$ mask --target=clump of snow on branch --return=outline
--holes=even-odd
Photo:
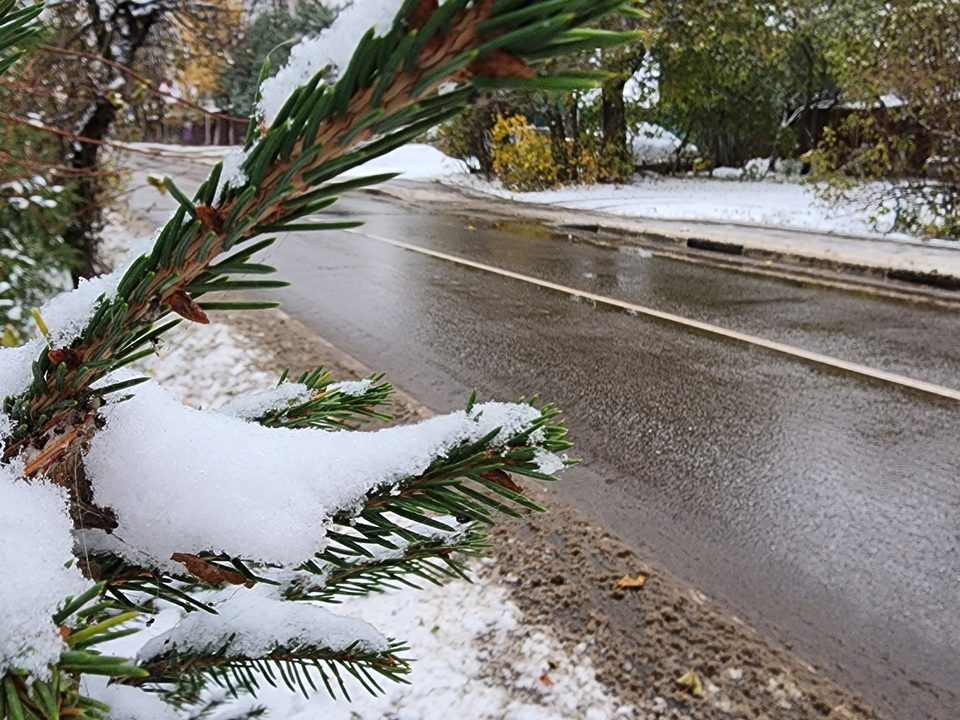
[[[215,203],[218,203],[224,191],[229,188],[238,188],[244,185],[248,179],[243,167],[249,155],[249,151],[243,149],[237,148],[228,153],[224,159],[217,191],[215,197]]]
[[[75,290],[57,295],[40,308],[40,315],[49,331],[49,342],[52,348],[66,347],[83,331],[98,305],[101,298],[112,299],[116,296],[119,283],[122,277],[121,273],[112,273],[88,279],[82,278]]]
[[[52,618],[65,598],[81,594],[86,588],[86,583],[76,566],[64,567],[72,558],[71,524],[67,512],[67,499],[61,488],[38,481],[30,483],[17,478],[15,466],[0,466],[0,675],[12,668],[24,669],[37,677],[46,678],[49,674],[48,665],[57,661],[64,645]]]
[[[332,514],[355,506],[371,490],[387,488],[426,470],[432,462],[463,442],[474,442],[502,426],[495,443],[503,443],[540,418],[540,412],[531,406],[491,403],[477,406],[472,413],[458,412],[413,425],[366,433],[335,433],[312,429],[270,429],[219,413],[198,411],[181,405],[159,386],[149,383],[137,387],[134,399],[104,408],[107,427],[95,437],[85,463],[97,504],[113,508],[120,522],[116,534],[131,546],[154,557],[158,566],[165,566],[172,553],[210,551],[286,565],[303,562],[325,546],[326,526]]]
[[[252,658],[264,657],[277,647],[307,646],[327,649],[340,653],[355,644],[359,651],[386,652],[390,644],[373,626],[363,621],[336,615],[316,605],[274,599],[259,591],[240,591],[216,606],[217,614],[189,613],[172,629],[146,643],[137,655],[139,661],[145,662],[174,650],[179,653],[204,652]]]
[[[278,386],[262,392],[233,399],[217,410],[222,414],[250,421],[258,419],[270,412],[283,409],[293,405],[306,402],[319,392],[299,383],[284,383]],[[325,393],[337,392],[352,397],[361,397],[371,389],[373,382],[370,378],[357,381],[348,381],[333,383],[326,388]]]
[[[109,300],[116,297],[119,285],[124,275],[137,258],[151,252],[159,235],[155,234],[136,241],[131,249],[121,263],[119,270],[89,279],[81,279],[77,287],[69,292],[61,293],[43,305],[39,312],[40,316],[49,332],[48,341],[52,348],[61,348],[69,346],[83,331],[99,305],[101,298]]]
[[[328,70],[328,77],[334,79],[347,68],[359,42],[372,26],[380,36],[391,30],[397,14],[403,4],[403,0],[355,0],[352,4],[342,10],[333,24],[317,36],[304,39],[292,49],[288,62],[275,76],[264,81],[261,87],[261,97],[257,108],[268,126],[272,124],[279,111],[296,88],[305,85],[319,72]]]
[[[540,472],[546,475],[555,475],[566,467],[567,457],[548,452],[542,449],[537,449],[534,460],[537,465]]]
[[[367,393],[371,388],[373,384],[372,380],[369,378],[357,381],[344,381],[331,384],[327,390],[331,392],[337,391],[344,395],[355,397],[360,397]]]
[[[32,364],[37,358],[44,345],[43,339],[38,338],[18,347],[8,348],[0,347],[0,400],[22,394],[30,385],[33,379],[32,370]],[[0,440],[5,434],[0,430]],[[7,418],[4,414],[0,413],[0,417]]]
[[[272,411],[282,409],[294,404],[306,402],[310,399],[314,392],[311,388],[299,383],[284,383],[276,387],[266,391],[247,396],[239,397],[226,404],[217,411],[222,414],[248,421],[260,418]]]

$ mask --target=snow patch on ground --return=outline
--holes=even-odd
[[[510,600],[507,588],[480,578],[475,584],[455,580],[441,588],[430,586],[421,591],[406,590],[373,595],[349,602],[351,616],[373,623],[382,633],[408,641],[412,649],[404,655],[415,659],[409,685],[385,684],[383,696],[371,697],[356,682],[348,681],[352,704],[320,695],[307,699],[281,689],[265,688],[258,701],[270,708],[271,716],[288,720],[377,720],[385,717],[407,720],[448,720],[452,718],[530,720],[613,718],[622,706],[597,680],[589,657],[565,650],[547,628],[526,625],[521,610]]]
[[[345,178],[361,177],[384,173],[399,173],[400,179],[409,180],[434,180],[453,175],[462,175],[468,172],[467,164],[448,156],[432,146],[421,144],[411,144],[399,148],[355,168],[351,169],[339,176]]]
[[[471,175],[448,176],[446,182],[498,197],[525,203],[550,205],[575,210],[586,210],[621,216],[660,219],[742,223],[841,234],[872,235],[889,231],[892,218],[887,223],[882,216],[877,224],[873,214],[857,206],[831,207],[821,202],[811,187],[802,184],[767,181],[744,182],[718,179],[646,177],[631,185],[602,185],[574,186],[539,192],[515,193]]]
[[[234,398],[266,390],[275,386],[279,377],[259,369],[257,363],[259,355],[253,349],[241,343],[228,325],[213,319],[209,325],[201,325],[185,322],[164,336],[156,354],[139,362],[134,369],[153,378],[186,405],[197,408],[213,408],[226,405]]]

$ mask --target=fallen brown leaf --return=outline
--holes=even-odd
[[[545,674],[538,678],[542,684],[549,687],[554,685],[553,681]]]
[[[676,681],[677,685],[697,697],[702,697],[704,693],[702,682],[697,673],[692,669]]]
[[[628,588],[637,589],[644,587],[647,579],[647,576],[643,574],[639,574],[635,579],[627,575],[617,581],[617,589],[626,589]]]

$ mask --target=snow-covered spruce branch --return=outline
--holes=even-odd
[[[506,471],[548,481],[566,462],[558,455],[570,447],[554,408],[535,409],[532,405],[488,403],[419,424],[368,433],[276,430],[216,412],[202,412],[183,407],[158,387],[148,383],[130,400],[102,410],[108,425],[92,442],[86,461],[88,477],[116,520],[110,532],[85,530],[82,544],[89,555],[88,572],[106,582],[117,600],[129,589],[165,594],[170,601],[195,606],[170,580],[241,585],[270,581],[269,567],[290,567],[332,578],[320,586],[326,596],[337,595],[339,574],[328,572],[327,565],[362,565],[391,556],[391,571],[420,574],[424,543],[445,535],[446,545],[469,549],[463,538],[451,532],[448,516],[465,523],[493,524],[493,511],[519,515],[514,506],[543,509],[523,495]],[[178,465],[188,470],[181,479],[172,471]],[[438,555],[450,552],[442,544],[432,546]],[[150,442],[130,443],[130,437],[150,437]],[[254,396],[247,405],[264,402],[263,396]],[[411,548],[410,561],[397,552]],[[485,537],[473,535],[478,550]],[[283,521],[283,533],[274,526]]]
[[[382,374],[358,381],[348,382],[335,382],[331,373],[321,367],[311,372],[304,372],[296,382],[287,382],[287,372],[283,374],[277,387],[273,390],[247,398],[239,398],[222,407],[219,411],[242,419],[253,420],[267,427],[302,428],[310,427],[331,430],[356,429],[374,420],[389,421],[392,417],[376,408],[387,406],[394,391],[391,385],[382,381]]]
[[[138,666],[149,674],[149,679],[127,678],[124,683],[135,685],[146,684],[166,687],[169,698],[174,703],[195,704],[210,680],[234,694],[239,690],[255,693],[262,681],[276,687],[278,678],[290,689],[308,696],[310,691],[317,692],[316,675],[330,696],[349,696],[341,671],[353,677],[369,692],[382,691],[374,675],[402,683],[410,664],[399,655],[407,649],[402,643],[386,639],[366,622],[337,616],[311,603],[284,602],[246,592],[222,603],[219,616],[195,612],[172,630],[149,641],[138,653]]]
[[[180,204],[173,218],[120,272],[91,281],[49,303],[36,315],[42,336],[21,348],[0,351],[0,437],[4,444],[0,477],[0,568],[17,581],[0,589],[0,614],[15,630],[0,643],[1,702],[4,718],[102,716],[108,708],[80,694],[77,676],[104,675],[157,691],[175,703],[198,698],[210,680],[249,690],[278,675],[292,688],[314,683],[302,670],[314,666],[328,691],[342,669],[375,690],[372,672],[395,680],[407,669],[398,644],[368,627],[293,598],[332,601],[410,577],[432,580],[463,569],[451,552],[479,553],[488,541],[478,528],[491,523],[494,513],[540,508],[524,496],[511,474],[547,480],[567,462],[559,455],[569,447],[552,407],[489,403],[411,426],[370,433],[348,432],[373,417],[390,388],[378,383],[333,386],[318,372],[217,413],[186,409],[155,385],[122,369],[152,352],[159,337],[184,319],[204,324],[207,310],[256,309],[273,303],[197,302],[209,292],[276,288],[285,283],[254,278],[275,272],[252,258],[273,242],[272,233],[343,228],[354,224],[325,220],[322,212],[342,193],[390,176],[338,182],[337,175],[399,146],[462,110],[477,91],[497,88],[582,89],[604,77],[596,73],[546,76],[534,66],[539,60],[621,44],[634,35],[581,29],[582,25],[616,9],[620,0],[356,0],[327,32],[296,47],[286,68],[265,83],[246,145],[216,168],[191,200],[167,177],[162,185]],[[136,663],[99,654],[98,644],[128,632],[132,616],[166,600],[192,611],[167,636],[144,647]],[[18,35],[3,32],[14,4],[0,0],[0,56]],[[73,551],[80,561],[63,565]]]

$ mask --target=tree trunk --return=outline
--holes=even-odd
[[[605,153],[611,153],[622,154],[625,158],[627,151],[627,134],[625,105],[623,96],[626,80],[620,77],[603,84],[601,110],[603,127],[602,142],[602,147]]]
[[[93,277],[101,271],[98,261],[99,234],[102,228],[101,187],[97,174],[99,170],[99,151],[102,141],[106,140],[118,113],[117,108],[107,97],[106,88],[120,76],[113,70],[107,76],[84,124],[75,133],[92,142],[76,141],[71,144],[72,154],[67,157],[67,164],[73,169],[82,171],[76,187],[77,210],[71,223],[64,232],[64,241],[77,252],[71,272],[74,284],[78,284],[80,279]],[[100,15],[104,8],[94,0],[87,0],[90,25],[97,42],[95,53],[108,60],[131,68],[139,50],[144,46],[153,26],[166,10],[160,5],[146,13],[127,2],[118,2],[107,17]],[[87,52],[93,48],[82,48]]]
[[[88,173],[79,179],[76,189],[78,211],[64,233],[64,242],[76,251],[76,257],[71,272],[75,287],[81,278],[92,278],[100,272],[98,257],[99,234],[102,227],[102,209],[99,204],[100,182],[96,174],[99,169],[99,145],[95,142],[75,142],[74,147],[78,147],[70,160],[70,167]],[[78,134],[93,141],[103,141],[117,115],[117,108],[105,98],[101,98],[96,104],[93,112]]]

